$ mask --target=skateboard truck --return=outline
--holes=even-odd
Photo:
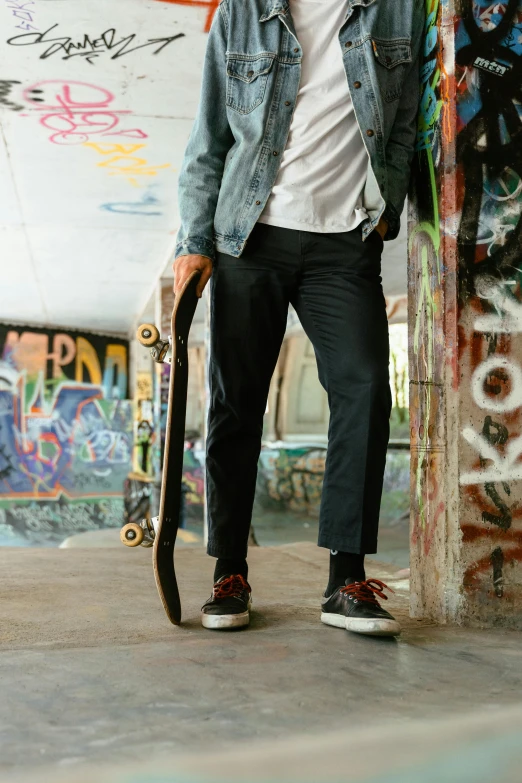
[[[152,357],[155,362],[172,364],[171,336],[166,340],[161,339],[159,331],[155,325],[147,323],[140,325],[137,331],[136,336],[139,342],[144,346],[150,348],[150,352]]]
[[[154,324],[146,323],[139,326],[136,336],[141,345],[150,348],[150,353],[154,362],[172,364],[171,337],[166,340],[161,339],[159,330]],[[138,546],[153,547],[154,540],[159,518],[155,517],[144,519],[139,523],[128,523],[121,528],[120,539],[125,546],[134,547]]]
[[[153,546],[159,519],[158,517],[144,519],[139,523],[128,523],[121,528],[120,533],[120,539],[123,544],[130,547],[135,547],[140,545],[148,548]]]

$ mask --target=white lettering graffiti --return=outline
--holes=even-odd
[[[481,408],[500,413],[509,413],[522,406],[522,368],[507,356],[496,354],[489,357],[479,364],[472,376],[471,389],[474,401]],[[522,480],[522,464],[518,461],[522,453],[522,436],[510,439],[502,452],[488,441],[483,434],[477,432],[471,427],[465,427],[462,432],[463,437],[478,453],[482,460],[489,460],[492,464],[485,468],[463,473],[460,477],[460,484],[473,484],[503,481]],[[477,280],[476,287],[478,295],[492,304],[496,312],[479,316],[474,323],[475,331],[486,333],[522,333],[522,306],[507,288],[511,281],[505,281],[501,284],[489,277]],[[496,372],[505,380],[509,379],[511,392],[496,400],[486,392],[485,383]]]

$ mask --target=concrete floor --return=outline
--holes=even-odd
[[[273,781],[371,781],[375,783],[519,781],[522,758],[522,649],[520,633],[437,627],[408,619],[407,578],[396,566],[373,564],[368,574],[385,579],[396,591],[389,605],[405,626],[399,641],[365,638],[319,624],[318,605],[326,574],[327,553],[310,543],[253,549],[250,556],[255,611],[250,630],[224,634],[200,628],[198,609],[210,590],[212,563],[199,547],[180,548],[177,556],[185,623],[178,629],[168,624],[156,594],[148,550],[140,548],[0,549],[3,599],[0,603],[0,781],[117,781],[121,783],[201,783],[212,780]]]

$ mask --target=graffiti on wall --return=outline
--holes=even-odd
[[[206,8],[207,10],[204,27],[204,32],[209,32],[214,14],[219,4],[219,0],[159,0],[159,2],[165,2],[178,5],[189,6],[197,8]]]
[[[21,84],[16,80],[0,80],[0,105],[13,111],[23,111],[24,106],[10,99],[10,94],[15,85]]]
[[[317,515],[320,503],[326,458],[326,449],[319,447],[297,447],[274,449],[263,448],[260,455],[256,492],[257,500],[262,506],[280,510],[289,510]]]
[[[109,202],[101,205],[101,209],[105,211],[122,214],[153,216],[158,216],[162,214],[161,210],[158,207],[160,200],[151,192],[145,191],[139,200],[127,202]]]
[[[128,345],[126,341],[81,333],[0,325],[0,504],[3,532],[9,527],[23,538],[33,541],[40,535],[44,541],[61,540],[69,530],[87,529],[121,522],[122,488],[131,463],[132,447],[132,411],[127,396],[127,365]]]
[[[144,371],[138,371],[136,378],[135,402],[134,441],[134,470],[149,477],[153,477],[153,446],[155,438],[154,429],[153,402],[153,385],[152,372]]]
[[[469,385],[471,396],[461,436],[468,445],[460,477],[464,513],[460,524],[467,547],[465,586],[498,599],[505,595],[507,567],[522,559],[522,543],[520,503],[522,471],[522,294],[521,290],[522,238],[522,4],[517,0],[501,4],[469,0],[463,3],[456,30],[458,136],[457,145],[461,197],[458,242],[460,317],[462,336],[460,343],[461,382]]]
[[[101,86],[85,82],[61,79],[57,80],[43,80],[27,86],[22,93],[22,99],[37,112],[40,125],[46,129],[51,143],[64,146],[82,145],[103,158],[95,164],[110,176],[122,177],[134,187],[144,187],[144,178],[156,177],[159,171],[170,167],[170,163],[152,164],[144,152],[148,135],[142,128],[131,126],[125,122],[133,112],[117,108],[114,104],[115,98],[114,94]],[[111,204],[105,204],[101,207],[106,211],[123,211],[117,208],[111,210]],[[111,137],[124,137],[116,141]]]
[[[68,36],[55,35],[60,24],[56,23],[43,32],[28,32],[11,37],[7,41],[7,45],[18,46],[38,46],[42,50],[39,55],[39,59],[46,59],[57,54],[61,60],[69,60],[73,58],[79,58],[93,65],[99,57],[104,55],[114,60],[146,48],[150,49],[152,54],[156,55],[175,40],[185,36],[183,32],[175,35],[149,39],[142,43],[138,43],[137,35],[133,34],[122,37],[118,35],[115,28],[109,28],[97,36],[92,36],[86,33],[75,39]]]
[[[5,7],[11,14],[13,21],[17,23],[13,27],[27,31],[36,31],[39,29],[35,22],[35,0],[4,0]]]
[[[318,514],[321,496],[326,455],[326,448],[318,447],[290,447],[272,448],[264,445],[259,458],[256,491],[256,501],[262,509],[274,511],[294,511],[314,516]],[[195,441],[186,440],[183,464],[183,479],[185,487],[185,498],[188,516],[194,518],[202,517],[204,498],[204,450],[195,448]]]

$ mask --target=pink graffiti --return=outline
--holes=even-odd
[[[24,91],[23,96],[26,101],[43,113],[39,122],[53,133],[49,138],[52,143],[64,145],[85,143],[93,136],[120,135],[133,138],[146,138],[148,134],[137,128],[116,130],[123,116],[131,114],[131,110],[116,110],[108,108],[114,99],[114,95],[104,88],[83,82],[59,80],[44,80],[31,85]]]

